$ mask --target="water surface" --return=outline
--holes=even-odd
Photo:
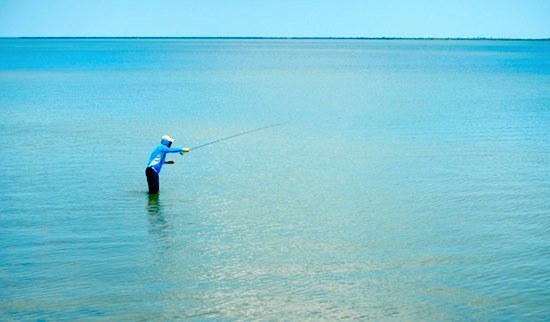
[[[550,314],[550,228],[548,202],[550,195],[550,45],[548,41],[328,40],[120,39],[1,39],[0,44],[0,165],[0,320],[425,320],[546,320]],[[283,124],[172,157],[177,163],[163,167],[159,196],[147,196],[144,169],[149,154],[164,133],[176,138],[176,146],[193,146],[266,125]]]

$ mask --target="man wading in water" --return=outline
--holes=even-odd
[[[174,141],[170,136],[166,135],[162,137],[161,142],[153,151],[150,156],[146,170],[146,174],[149,190],[149,194],[154,194],[158,193],[159,189],[159,174],[161,170],[164,163],[175,163],[172,161],[165,162],[166,154],[169,153],[178,153],[183,154],[191,150],[188,148],[171,148],[171,146]]]

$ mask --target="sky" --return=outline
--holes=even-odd
[[[511,38],[550,38],[550,0],[331,0],[130,0],[0,0],[0,37],[64,37],[116,36],[183,37],[370,37]]]

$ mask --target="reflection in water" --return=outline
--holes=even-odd
[[[168,228],[168,224],[165,218],[163,209],[162,204],[159,199],[159,194],[148,194],[148,200],[147,209],[149,222],[151,227],[149,231],[154,235],[160,238],[166,237]]]

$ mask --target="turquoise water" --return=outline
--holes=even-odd
[[[1,39],[0,44],[0,188],[0,320],[392,320],[396,321],[487,320],[547,320],[550,314],[550,41],[328,40],[116,39]],[[148,197],[144,170],[149,154],[164,133],[176,138],[175,146],[193,146],[271,124],[282,124],[198,149],[184,156],[174,155],[175,164],[164,166],[158,197]]]

